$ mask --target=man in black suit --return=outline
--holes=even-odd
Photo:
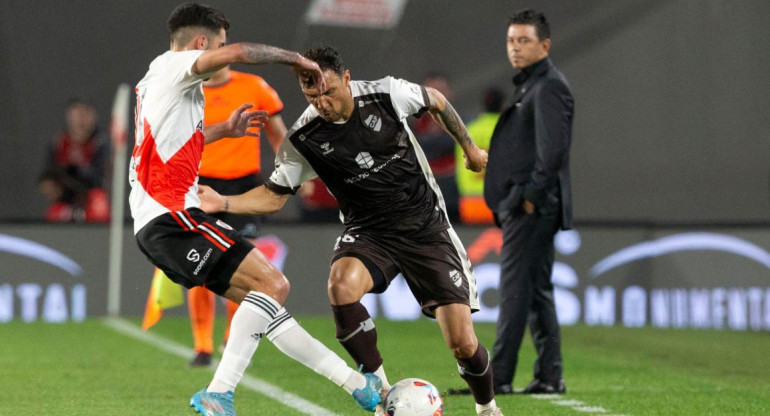
[[[513,80],[515,91],[513,104],[503,112],[495,128],[490,144],[488,165],[485,177],[485,199],[503,233],[500,288],[501,304],[492,364],[495,390],[499,394],[511,393],[520,348],[526,326],[529,322],[538,357],[534,367],[534,379],[523,392],[530,394],[567,392],[562,377],[561,342],[550,277],[554,259],[553,239],[558,229],[570,229],[572,220],[570,179],[568,163],[573,113],[573,98],[566,78],[553,64],[548,56],[551,45],[549,26],[543,14],[528,9],[515,14],[510,20],[507,35],[507,53],[512,66],[518,71]]]

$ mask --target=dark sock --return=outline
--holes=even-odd
[[[494,400],[493,377],[492,369],[489,364],[489,354],[485,347],[479,343],[477,350],[471,357],[464,359],[457,359],[460,375],[467,383],[472,393],[477,404],[486,404]]]
[[[332,305],[333,313],[336,326],[336,337],[354,360],[360,368],[363,364],[362,370],[369,373],[373,372],[381,366],[383,361],[377,346],[377,333],[368,311],[359,301],[348,305]]]

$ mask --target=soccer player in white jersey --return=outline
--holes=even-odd
[[[479,308],[475,279],[465,250],[448,220],[443,199],[422,151],[406,123],[407,116],[428,111],[463,149],[467,168],[479,173],[487,164],[487,154],[473,142],[457,113],[441,93],[436,90],[391,77],[373,81],[352,81],[337,51],[327,47],[309,50],[304,56],[319,63],[326,81],[325,92],[313,78],[299,75],[300,86],[309,106],[288,133],[276,157],[276,169],[264,185],[237,196],[221,196],[210,188],[201,186],[202,210],[249,214],[268,214],[279,210],[303,182],[319,176],[339,203],[345,229],[335,244],[328,285],[328,293],[334,314],[338,339],[362,369],[379,375],[385,390],[390,389],[376,343],[376,330],[369,313],[359,300],[367,293],[382,293],[397,274],[402,273],[424,314],[438,321],[447,344],[456,359],[460,374],[472,391],[479,416],[503,415],[495,404],[488,350],[477,340],[470,315]],[[384,414],[380,406],[376,413]]]
[[[322,91],[326,84],[317,64],[297,53],[266,45],[249,43],[225,44],[229,22],[223,13],[207,6],[189,3],[177,7],[169,17],[170,49],[152,62],[146,75],[137,85],[136,144],[132,154],[129,177],[131,185],[130,203],[138,246],[153,264],[161,269],[174,281],[186,287],[202,286],[241,305],[232,320],[230,339],[211,383],[191,397],[190,406],[203,415],[235,415],[232,395],[261,339],[266,336],[283,352],[341,386],[364,408],[370,411],[381,401],[381,382],[375,375],[358,373],[346,365],[344,361],[301,328],[282,306],[289,292],[289,281],[264,256],[227,224],[207,215],[199,209],[197,177],[204,144],[225,137],[245,136],[247,127],[259,127],[266,119],[266,113],[246,111],[251,105],[245,105],[234,112],[228,121],[203,128],[204,101],[202,82],[220,68],[233,63],[252,64],[278,63],[288,65],[298,74],[318,82]]]

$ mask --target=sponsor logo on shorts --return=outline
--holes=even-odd
[[[200,259],[200,254],[195,249],[191,249],[188,253],[186,257],[189,261],[194,262],[198,262]]]
[[[216,224],[222,228],[233,231],[232,230],[234,229],[231,226],[220,219],[219,218],[216,222]]]
[[[449,277],[452,279],[453,283],[456,287],[460,287],[462,283],[462,279],[461,278],[462,276],[459,271],[455,270],[453,270],[449,273]]]
[[[195,270],[194,271],[194,275],[196,275],[197,276],[200,271],[207,261],[209,257],[213,250],[210,247],[204,255],[203,258],[197,266]]]

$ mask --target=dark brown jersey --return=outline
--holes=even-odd
[[[425,111],[430,103],[426,91],[419,85],[390,77],[375,81],[350,81],[350,87],[354,101],[354,109],[350,118],[343,123],[326,122],[311,105],[291,128],[276,157],[276,169],[266,185],[271,189],[282,193],[295,192],[302,183],[317,176],[321,178],[338,202],[347,228],[389,234],[413,235],[425,231],[440,231],[448,228],[443,199],[423,153],[406,122],[406,117]]]

